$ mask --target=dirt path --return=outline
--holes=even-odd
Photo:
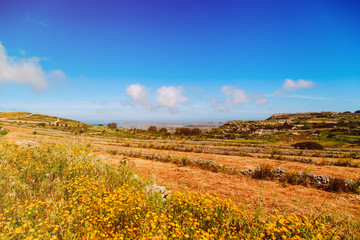
[[[54,125],[54,126],[60,122],[60,118],[56,118],[58,119],[50,124],[50,125]]]
[[[35,113],[29,113],[31,114],[21,117],[24,118],[25,118],[35,115]]]

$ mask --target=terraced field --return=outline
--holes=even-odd
[[[2,127],[10,131],[0,140],[12,141],[20,144],[31,145],[46,142],[67,142],[78,145],[87,146],[101,158],[114,166],[125,165],[134,170],[137,175],[154,179],[158,185],[165,186],[172,191],[205,193],[225,199],[229,198],[249,210],[260,211],[267,215],[278,211],[286,215],[295,214],[312,218],[319,218],[328,219],[340,228],[336,230],[348,237],[357,235],[360,228],[360,197],[359,193],[360,181],[360,150],[355,148],[348,149],[334,148],[326,148],[322,150],[301,150],[281,144],[256,144],[229,142],[224,140],[210,141],[156,140],[142,140],[117,137],[95,136],[91,134],[77,134],[56,130],[25,127],[10,125],[3,122]]]

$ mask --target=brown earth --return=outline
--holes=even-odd
[[[135,150],[143,152],[151,153],[155,153],[174,156],[186,156],[190,158],[212,160],[223,164],[229,166],[239,169],[251,169],[255,168],[264,163],[273,165],[273,166],[285,169],[298,171],[301,172],[306,172],[313,173],[318,175],[322,175],[341,178],[351,179],[351,180],[360,178],[360,168],[356,168],[336,166],[326,166],[305,163],[275,160],[271,159],[251,157],[243,157],[227,155],[221,155],[202,153],[185,152],[164,150],[151,149],[137,148],[117,146],[113,146],[104,148],[111,149],[116,149]],[[104,147],[103,144],[92,144],[95,146]]]
[[[141,176],[148,177],[154,177],[159,185],[167,186],[172,190],[197,192],[213,194],[242,203],[249,209],[258,209],[260,205],[265,211],[274,211],[278,209],[283,212],[314,216],[321,214],[330,215],[338,219],[346,218],[360,222],[360,195],[344,193],[331,193],[309,187],[299,186],[285,186],[278,182],[253,179],[246,176],[237,176],[217,173],[190,167],[181,167],[173,164],[135,158],[128,158],[134,163],[131,167]],[[113,146],[114,139],[108,139],[63,133],[59,132],[35,129],[30,129],[7,125],[2,126],[11,131],[0,139],[2,141],[11,141],[15,142],[24,140],[42,142],[70,142],[76,144],[89,144],[99,156],[113,164],[117,164],[125,157],[111,154],[105,149],[131,149],[175,156],[183,156],[213,160],[224,164],[242,169],[253,168],[264,162],[272,164],[277,167],[299,171],[307,171],[322,175],[352,179],[360,178],[360,169],[356,168],[329,166],[320,166],[312,164],[290,162],[267,159],[209,154],[149,149],[142,149]],[[33,134],[34,130],[38,134]]]
[[[237,176],[220,173],[216,173],[191,167],[180,167],[174,164],[158,162],[136,158],[127,158],[134,162],[133,170],[141,176],[155,177],[157,184],[166,186],[173,190],[197,192],[215,194],[221,197],[229,198],[237,202],[243,203],[247,208],[252,209],[258,208],[260,205],[267,211],[273,211],[276,209],[289,213],[294,212],[299,214],[312,215],[321,213],[326,214],[330,213],[342,217],[348,217],[359,220],[360,218],[360,195],[341,193],[331,193],[315,189],[302,186],[284,186],[277,182],[253,179],[246,176]],[[108,160],[115,165],[125,157],[108,154],[101,152]]]

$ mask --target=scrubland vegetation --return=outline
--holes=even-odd
[[[174,129],[168,129],[163,127],[159,129],[155,126],[151,126],[147,129],[127,129],[119,128],[115,122],[110,122],[107,126],[86,124],[81,122],[63,118],[59,118],[52,116],[19,112],[13,113],[0,113],[0,120],[9,124],[34,128],[42,128],[76,134],[88,134],[94,136],[121,138],[142,139],[195,140],[217,140],[240,143],[271,144],[291,145],[301,142],[313,141],[324,147],[341,147],[356,148],[360,146],[360,115],[358,112],[350,113],[352,112],[335,113],[331,112],[309,113],[285,114],[275,114],[266,120],[258,121],[228,121],[222,127],[210,129],[201,129],[194,127],[178,127]]]
[[[1,157],[0,174],[0,238],[5,239],[141,239],[180,239],[194,238],[213,239],[309,239],[340,238],[336,233],[336,227],[321,219],[312,219],[294,215],[284,216],[280,214],[268,215],[247,211],[240,206],[228,200],[212,196],[193,193],[175,193],[165,200],[155,193],[146,193],[144,189],[149,182],[143,179],[136,178],[130,170],[123,166],[114,167],[97,159],[87,148],[62,144],[48,144],[35,147],[26,147],[4,142],[0,146]]]
[[[220,128],[207,129],[180,127],[174,129],[152,126],[146,129],[122,129],[114,122],[107,125],[91,125],[68,119],[29,113],[0,113],[1,132],[0,157],[0,239],[356,239],[360,237],[360,176],[359,113],[340,113],[279,114],[263,121],[230,121]],[[148,188],[158,180],[170,188],[172,194],[165,196]],[[259,194],[267,195],[261,200]],[[267,204],[273,198],[273,203]]]

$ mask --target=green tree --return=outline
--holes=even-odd
[[[117,124],[114,122],[110,123],[106,126],[109,128],[116,129],[117,128]]]
[[[156,132],[157,131],[157,127],[155,126],[150,126],[148,129],[148,131],[152,132]]]
[[[167,133],[168,132],[167,128],[163,128],[165,127],[161,128],[160,127],[159,132],[163,133]]]

